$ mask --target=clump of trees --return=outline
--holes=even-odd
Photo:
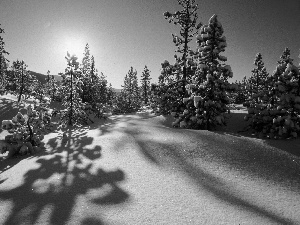
[[[120,94],[116,96],[113,112],[116,113],[129,113],[137,111],[141,106],[140,89],[138,85],[137,71],[132,68],[134,67],[131,67],[127,74],[125,76],[124,80],[124,84],[122,87],[122,89]]]
[[[180,30],[179,35],[172,34],[174,44],[177,48],[175,56],[174,54],[175,63],[171,64],[166,59],[162,64],[162,69],[161,74],[159,77],[158,85],[152,85],[152,91],[154,96],[152,104],[154,111],[158,114],[168,114],[172,111],[180,112],[182,108],[182,99],[187,95],[186,86],[189,82],[191,78],[195,73],[197,66],[195,60],[196,51],[191,50],[190,43],[195,35],[198,34],[198,31],[202,24],[197,22],[197,12],[198,7],[195,3],[195,0],[178,0],[179,5],[183,8],[181,11],[176,11],[175,13],[165,12],[164,15],[169,22],[180,26]]]
[[[7,87],[6,88],[11,91],[18,96],[18,102],[20,102],[22,97],[26,98],[30,96],[37,82],[36,78],[27,70],[27,66],[23,60],[21,61],[18,60],[13,62],[12,69],[9,74],[6,78]]]
[[[10,54],[9,53],[9,52],[5,50],[5,44],[4,40],[2,36],[3,33],[5,33],[3,28],[0,27],[0,90],[2,94],[5,90],[6,85],[6,81],[7,69],[9,60],[5,57]]]
[[[253,76],[250,82],[254,80],[256,83],[251,87],[250,91],[254,90],[254,92],[249,100],[245,104],[248,108],[248,115],[244,117],[246,121],[250,120],[250,125],[253,132],[261,138],[267,137],[273,139],[294,137],[295,139],[298,135],[300,130],[300,75],[299,68],[293,64],[293,60],[290,56],[290,51],[287,47],[277,63],[276,68],[271,76],[268,76],[263,67],[258,53],[255,61],[257,68],[253,70]],[[258,77],[259,73],[264,78]]]
[[[150,81],[151,79],[150,74],[150,70],[145,65],[143,72],[142,71],[141,82],[141,100],[144,105],[148,105],[150,99],[151,91]]]
[[[227,91],[230,87],[229,83],[227,80],[232,77],[231,67],[224,63],[228,59],[220,54],[224,52],[227,45],[225,36],[223,34],[224,30],[216,15],[213,15],[210,19],[207,25],[201,26],[200,32],[197,37],[198,49],[197,58],[198,62],[196,71],[190,82],[186,87],[188,91],[188,96],[183,99],[185,106],[184,111],[179,114],[177,112],[175,115],[176,120],[173,125],[185,128],[206,129],[210,130],[213,127],[217,125],[225,125],[225,120],[224,113],[228,110],[227,106],[229,103],[229,99],[227,95]]]
[[[66,57],[67,63],[67,67],[64,74],[62,76],[63,79],[61,84],[60,91],[61,95],[63,96],[62,101],[62,105],[66,108],[60,111],[60,116],[61,120],[60,120],[62,124],[66,124],[71,126],[77,124],[75,125],[84,124],[88,124],[89,121],[92,121],[85,110],[86,106],[80,97],[80,93],[82,93],[82,89],[83,83],[79,76],[81,76],[79,68],[79,62],[76,62],[78,58],[74,55],[70,56],[69,52]]]
[[[33,105],[31,104],[26,107],[27,112],[24,116],[20,111],[10,120],[2,120],[2,129],[6,130],[10,133],[5,136],[5,145],[2,145],[0,150],[1,154],[2,154],[8,151],[8,158],[14,155],[19,154],[23,155],[26,154],[32,154],[40,150],[42,146],[42,140],[44,139],[44,135],[54,130],[54,126],[52,122],[51,123],[52,114],[49,108],[47,107],[50,103],[48,99],[40,101],[35,101]]]

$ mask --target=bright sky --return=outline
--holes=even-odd
[[[82,57],[85,44],[89,42],[91,54],[95,57],[96,68],[107,76],[108,82],[112,83],[113,87],[118,88],[123,84],[124,78],[131,66],[136,69],[140,78],[144,67],[147,66],[151,72],[152,82],[156,82],[160,72],[161,64],[165,59],[174,63],[174,55],[176,48],[172,41],[172,33],[179,33],[179,27],[169,23],[165,20],[163,15],[165,11],[174,12],[181,9],[176,0],[62,0],[0,0],[0,23],[5,32],[3,36],[6,50],[11,53],[8,58],[11,62],[18,59],[24,60],[30,70],[46,74],[49,69],[53,75],[64,71],[66,64],[65,56],[68,48],[72,48],[78,56]],[[207,23],[212,14],[217,14],[219,20],[223,26],[228,46],[223,54],[229,58],[227,62],[232,68],[234,76],[232,81],[241,79],[245,76],[250,77],[256,53],[261,53],[268,71],[272,73],[285,47],[290,47],[294,64],[299,65],[300,33],[300,0],[198,0],[199,7],[198,14],[198,22]]]

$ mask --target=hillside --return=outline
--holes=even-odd
[[[67,128],[56,130],[46,135],[43,140],[44,149],[33,155],[0,160],[0,224],[73,224],[106,224],[142,225],[162,224],[171,225],[192,224],[206,225],[225,224],[300,224],[300,215],[296,209],[300,207],[300,176],[300,160],[298,155],[288,152],[293,148],[299,152],[299,139],[281,140],[258,139],[246,133],[236,133],[243,126],[242,117],[248,112],[240,106],[229,115],[228,127],[215,131],[176,129],[172,128],[172,118],[154,115],[146,111],[123,115],[113,115],[105,120],[97,120],[93,123],[79,129]],[[10,96],[0,96],[0,121],[9,111],[12,116],[17,112],[16,97]],[[2,130],[0,137],[3,141],[6,132]]]
[[[43,85],[46,81],[47,75],[32,71],[29,70],[30,73],[36,77],[38,81],[40,81]],[[53,75],[55,79],[55,80],[60,81],[62,80],[61,76],[57,75]],[[113,91],[116,93],[120,93],[122,89],[114,88],[113,87]],[[8,71],[8,73],[12,73],[12,71]],[[50,76],[52,76],[51,73]]]
[[[33,71],[29,71],[32,75],[36,76],[37,80],[44,84],[46,81],[47,75],[39,73]],[[53,75],[55,79],[55,80],[60,81],[62,80],[61,76],[57,75]],[[51,74],[50,76],[52,76]]]

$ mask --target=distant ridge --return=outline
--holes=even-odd
[[[39,73],[32,71],[29,70],[30,74],[34,75],[37,79],[39,81],[43,84],[47,82],[46,81],[47,75]],[[57,75],[53,75],[55,80],[57,81],[61,81],[62,80],[61,76]],[[52,76],[51,73],[50,76]]]
[[[34,75],[38,81],[39,81],[43,84],[47,83],[46,82],[47,75],[40,73],[39,73],[32,71],[29,70],[27,71],[31,73],[30,74]],[[62,77],[59,75],[53,75],[55,79],[55,80],[60,81],[62,81]],[[113,90],[113,92],[118,93],[120,93],[122,89],[116,88],[112,88]],[[51,73],[50,76],[52,76]]]
[[[112,88],[113,92],[120,93],[122,89]]]

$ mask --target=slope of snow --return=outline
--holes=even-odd
[[[288,153],[289,148],[300,149],[299,140],[284,140],[276,141],[256,139],[247,133],[237,133],[236,131],[243,128],[240,120],[245,112],[238,110],[231,113],[228,128],[221,128],[216,131],[202,131],[175,129],[170,126],[173,120],[169,117],[155,116],[146,111],[135,114],[111,116],[106,120],[100,120],[91,125],[78,130],[66,129],[45,136],[45,150],[33,156],[0,161],[0,224],[135,224],[296,224],[300,224],[300,215],[297,210],[300,206],[300,156]],[[4,138],[1,132],[0,139]]]

